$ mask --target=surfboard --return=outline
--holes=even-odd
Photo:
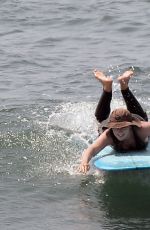
[[[98,169],[108,171],[118,171],[142,169],[146,169],[150,168],[150,145],[146,150],[138,151],[133,151],[125,153],[119,153],[112,148],[111,146],[107,146],[95,156],[93,160],[94,166]]]

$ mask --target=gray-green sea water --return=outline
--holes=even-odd
[[[130,229],[149,230],[150,226],[150,186],[149,171],[120,174],[105,175],[102,171],[99,175],[92,169],[88,175],[77,174],[76,168],[79,163],[82,151],[97,137],[97,125],[94,114],[102,89],[101,85],[94,78],[92,72],[95,68],[102,70],[114,78],[112,107],[124,106],[117,81],[117,76],[127,69],[132,67],[136,74],[130,81],[130,88],[150,116],[150,66],[149,62],[150,56],[149,40],[150,26],[149,22],[150,14],[150,1],[103,1],[91,0],[85,2],[81,1],[21,0],[1,0],[0,5],[0,148],[0,227],[4,230],[39,230],[58,230],[62,229],[83,230],[126,230]]]

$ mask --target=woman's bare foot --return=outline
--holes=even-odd
[[[123,75],[119,76],[118,79],[118,80],[120,84],[121,90],[124,90],[128,88],[128,84],[130,79],[133,75],[133,71],[130,70],[125,72],[124,71]]]
[[[111,92],[112,90],[112,83],[113,81],[111,77],[106,77],[103,72],[102,72],[95,70],[93,71],[95,72],[93,72],[96,78],[97,79],[102,83],[103,87],[103,89],[107,92]]]

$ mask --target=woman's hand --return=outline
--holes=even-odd
[[[89,163],[83,163],[85,162],[81,163],[78,169],[78,171],[84,174],[85,174],[89,171],[90,167]]]

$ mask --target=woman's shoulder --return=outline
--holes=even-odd
[[[111,129],[107,129],[102,133],[103,135],[103,137],[107,139],[108,143],[108,144],[112,145],[114,141],[113,140],[112,133]]]
[[[150,136],[150,122],[148,121],[141,121],[141,127],[134,127],[134,129],[140,138],[141,136],[142,140],[144,138],[145,140],[145,138]]]

